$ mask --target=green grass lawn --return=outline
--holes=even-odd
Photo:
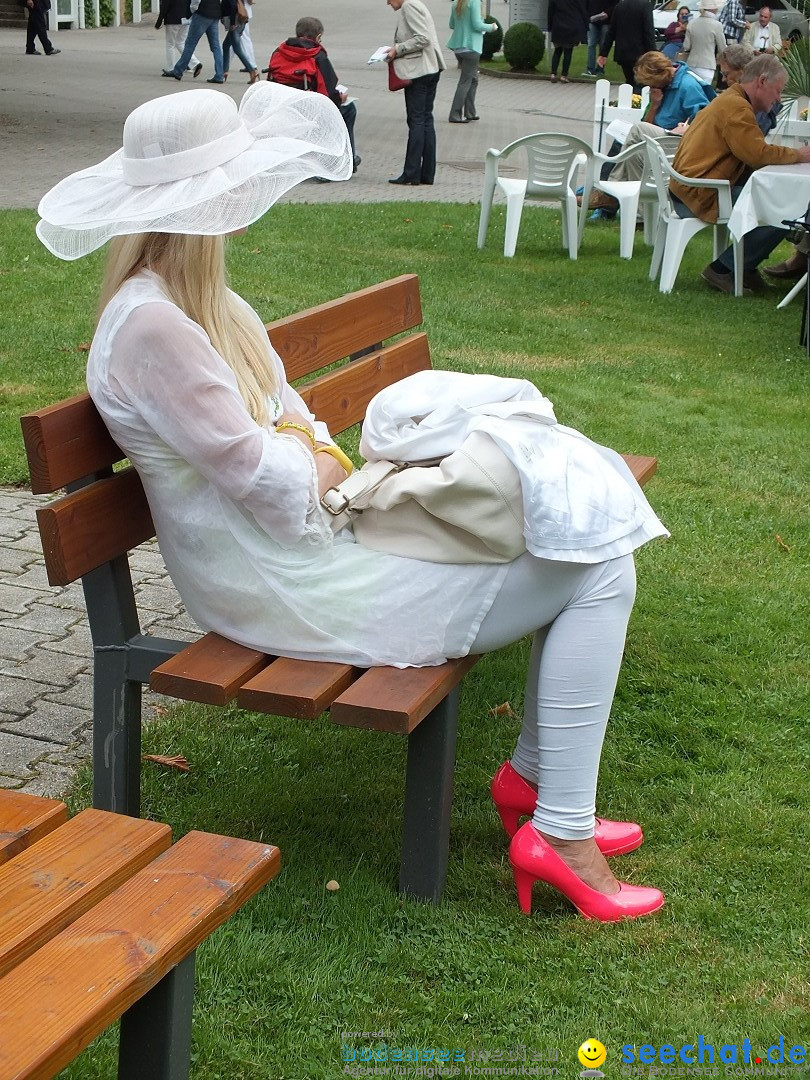
[[[569,73],[571,79],[579,79],[587,69],[587,45],[582,45],[574,48]],[[606,64],[603,77],[608,79],[615,85],[625,82],[622,68],[610,57]],[[483,61],[480,66],[485,71],[490,70],[507,72],[512,70],[511,65],[505,60],[503,53],[499,53],[489,61]],[[551,68],[553,48],[545,51],[543,57],[534,69],[537,74],[549,76]],[[593,83],[593,79],[588,76],[587,81]],[[562,71],[562,60],[558,72]],[[499,13],[493,13],[497,18]]]
[[[489,711],[506,700],[520,714],[527,641],[483,660],[464,681],[448,886],[438,908],[403,901],[395,895],[405,744],[390,736],[202,707],[174,708],[149,727],[146,750],[187,756],[189,775],[144,767],[144,813],[171,823],[177,835],[193,827],[271,841],[283,850],[282,874],[200,950],[193,1075],[196,1080],[317,1080],[343,1076],[342,1032],[393,1032],[384,1039],[350,1038],[349,1045],[559,1053],[560,1076],[576,1076],[576,1048],[589,1036],[607,1045],[607,1080],[619,1076],[623,1044],[743,1043],[760,1055],[783,1034],[786,1045],[810,1043],[807,910],[808,622],[807,446],[810,364],[798,345],[800,304],[776,312],[779,292],[737,300],[707,290],[697,275],[711,256],[708,232],[689,244],[674,293],[663,297],[647,279],[649,255],[639,236],[633,261],[618,260],[618,226],[589,223],[577,263],[561,250],[558,214],[527,209],[514,260],[502,258],[504,209],[495,210],[485,251],[476,252],[477,206],[389,204],[382,206],[279,206],[231,247],[232,282],[268,320],[403,272],[418,271],[435,365],[529,377],[554,401],[559,419],[622,451],[658,454],[661,467],[647,493],[673,535],[638,552],[639,591],[603,760],[599,808],[604,815],[641,821],[647,840],[639,851],[616,861],[620,877],[661,887],[668,897],[664,911],[646,921],[609,927],[584,921],[553,891],[537,887],[532,917],[518,913],[503,834],[487,794],[490,775],[513,747],[519,720]],[[5,301],[0,318],[0,381],[3,385],[0,473],[5,484],[26,482],[17,426],[18,413],[80,389],[102,261],[61,265],[36,244],[30,212],[0,214]],[[114,1074],[114,1039],[108,1033],[65,1074],[74,1080],[104,1080]],[[89,800],[86,773],[72,797],[76,808]]]

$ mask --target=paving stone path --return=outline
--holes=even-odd
[[[92,647],[80,584],[57,589],[48,585],[35,516],[36,507],[47,500],[21,490],[1,489],[0,494],[0,787],[19,788],[41,796],[62,794],[71,781],[77,765],[89,756],[91,743]],[[131,557],[132,573],[144,630],[191,640],[200,633],[186,613],[169,579],[155,543],[143,545]],[[145,716],[159,696],[145,693]]]

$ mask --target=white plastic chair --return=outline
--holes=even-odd
[[[613,157],[598,153],[593,154],[595,174],[593,188],[615,198],[619,204],[620,228],[620,258],[631,259],[634,249],[636,220],[640,202],[643,208],[645,227],[645,238],[651,245],[653,241],[655,217],[653,207],[657,209],[658,200],[657,189],[651,177],[645,142],[631,144]],[[604,180],[598,178],[597,172],[603,164],[609,163],[614,165],[636,156],[642,157],[642,174],[639,180],[613,180],[610,175]],[[680,136],[665,135],[656,140],[663,146],[668,160],[672,160],[680,142]],[[586,195],[583,191],[583,205],[587,205]]]
[[[766,141],[773,144],[799,148],[810,143],[810,120],[800,120],[799,115],[799,101],[795,98],[789,105],[778,114],[776,125],[768,135]]]
[[[524,201],[528,198],[560,202],[562,218],[562,242],[572,260],[576,260],[588,205],[583,200],[583,209],[579,216],[575,190],[579,165],[585,166],[584,187],[590,191],[593,183],[593,157],[591,149],[584,141],[564,133],[539,133],[518,139],[501,150],[491,149],[487,150],[477,245],[479,249],[483,248],[495,191],[499,188],[507,198],[504,256],[512,257],[515,251]],[[507,178],[499,175],[499,163],[519,149],[525,149],[528,159],[528,179]]]
[[[613,95],[618,104],[610,105],[612,93],[610,81],[600,78],[595,84],[592,146],[597,153],[607,153],[613,140],[607,132],[608,125],[617,119],[631,125],[636,123],[642,119],[649,103],[650,87],[642,87],[640,107],[633,107],[633,87],[628,84],[620,84]]]
[[[649,277],[652,282],[660,275],[659,288],[662,293],[669,293],[673,288],[686,246],[691,238],[707,227],[713,227],[713,256],[715,260],[728,244],[729,235],[726,226],[732,210],[731,187],[727,180],[690,178],[678,173],[669,162],[664,150],[657,141],[645,136],[651,173],[658,194],[658,223]],[[718,216],[716,223],[706,222],[694,217],[680,218],[673,207],[668,185],[672,177],[691,187],[710,188],[718,192]],[[742,295],[742,247],[740,242],[733,241],[735,295]]]

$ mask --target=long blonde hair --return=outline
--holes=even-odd
[[[269,359],[266,333],[248,317],[226,285],[223,237],[179,234],[143,233],[113,238],[111,243],[102,285],[99,315],[125,281],[142,269],[152,270],[162,278],[168,296],[190,319],[202,327],[214,347],[234,373],[240,393],[251,416],[263,427],[269,422],[268,398],[279,391],[278,380]]]
[[[461,17],[464,13],[468,5],[468,0],[456,0],[455,7],[455,12],[456,16]]]

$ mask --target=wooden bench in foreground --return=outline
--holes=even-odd
[[[327,711],[333,723],[397,733],[408,737],[403,836],[399,885],[403,893],[437,902],[446,878],[458,706],[458,685],[477,658],[456,659],[438,667],[357,669],[347,665],[271,657],[209,633],[193,644],[142,634],[128,564],[128,551],[155,536],[141,482],[132,467],[113,473],[113,465],[124,459],[86,394],[24,416],[22,424],[34,493],[53,493],[66,486],[69,493],[37,511],[49,583],[61,586],[82,578],[94,648],[94,806],[136,816],[139,812],[141,684],[172,697],[220,706],[234,700],[243,708],[269,714],[311,719]],[[267,325],[268,333],[292,381],[315,375],[299,390],[316,416],[339,434],[362,420],[370,398],[386,385],[431,366],[427,335],[414,329],[423,321],[417,276],[404,275]],[[643,484],[657,470],[655,457],[625,456],[636,478]]]
[[[170,826],[94,809],[85,810],[69,820],[63,803],[0,789],[0,1076],[5,1080],[48,1080],[73,1060],[96,1036],[121,1017],[118,1080],[184,1080],[189,1076],[195,948],[278,873],[281,853],[274,846],[198,832],[189,833],[172,846]]]

